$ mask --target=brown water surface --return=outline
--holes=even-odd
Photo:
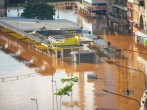
[[[9,37],[0,33],[0,110],[36,110],[36,103],[31,98],[37,99],[38,105],[39,110],[60,110],[60,97],[56,97],[54,94],[56,91],[56,86],[59,90],[65,84],[61,83],[60,78],[68,78],[73,76],[77,76],[79,78],[79,82],[74,84],[72,93],[68,96],[63,96],[62,99],[61,106],[62,110],[138,110],[139,108],[138,102],[135,101],[128,98],[122,97],[105,92],[102,90],[104,89],[115,93],[133,98],[140,102],[144,89],[144,75],[136,71],[116,66],[110,63],[105,62],[105,60],[110,61],[116,62],[121,65],[137,69],[143,71],[147,72],[147,55],[143,52],[147,52],[147,48],[139,44],[134,43],[133,36],[115,35],[107,35],[103,28],[104,21],[95,19],[93,20],[80,17],[79,16],[78,20],[85,29],[94,30],[91,32],[99,35],[105,40],[111,42],[111,45],[116,46],[122,49],[122,54],[126,57],[123,59],[117,59],[115,58],[107,59],[100,58],[95,64],[81,63],[76,65],[72,65],[72,60],[63,60],[52,57],[52,58],[44,52],[38,51],[24,43]],[[98,75],[98,79],[88,79],[86,75],[90,73],[94,73]],[[131,94],[127,95],[124,93],[127,88],[133,91]],[[98,26],[96,22],[103,24]],[[57,81],[53,82],[52,80]]]

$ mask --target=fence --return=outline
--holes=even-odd
[[[36,76],[40,76],[40,75],[36,73],[32,73],[30,74],[20,75],[16,76],[12,76],[8,77],[0,78],[0,82],[5,82],[14,81],[22,79]]]

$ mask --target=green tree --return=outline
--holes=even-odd
[[[24,8],[23,13],[21,15],[22,17],[27,18],[33,18],[45,20],[46,19],[53,19],[53,17],[55,14],[55,10],[53,6],[46,4],[48,3],[42,2],[34,2],[32,3],[26,3],[25,7]]]

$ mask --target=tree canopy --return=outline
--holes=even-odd
[[[54,7],[44,2],[34,2],[32,3],[26,3],[25,7],[24,8],[23,13],[21,15],[22,17],[26,18],[43,19],[41,20],[49,19],[53,19],[54,14],[55,16],[55,11]]]

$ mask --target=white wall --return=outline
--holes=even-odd
[[[128,2],[133,3],[134,0],[128,0]]]
[[[85,1],[91,4],[93,0],[82,0]]]
[[[107,3],[107,0],[82,0],[85,1],[91,4],[94,3]]]

